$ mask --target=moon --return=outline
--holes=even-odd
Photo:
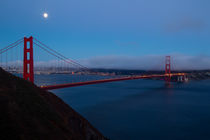
[[[48,13],[44,12],[43,15],[43,16],[46,20],[48,17]]]

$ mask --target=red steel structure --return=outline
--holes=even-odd
[[[24,37],[24,53],[23,68],[23,77],[25,80],[29,80],[30,82],[34,83],[34,70],[33,55],[33,38],[32,36],[28,38]]]
[[[165,63],[165,76],[166,74],[165,79],[166,83],[170,83],[171,79],[171,57],[170,56],[166,56]]]
[[[2,49],[0,49],[0,55],[17,46],[21,43],[24,42],[24,46],[23,65],[23,78],[33,83],[34,83],[34,72],[33,45],[35,45],[43,50],[59,59],[68,64],[71,64],[83,70],[88,68],[85,67],[73,60],[69,59],[65,57],[61,54],[51,49],[47,46],[41,42],[31,36],[32,37],[26,38],[25,36],[23,41],[23,39],[21,39],[10,45]],[[49,85],[45,86],[41,86],[42,89],[49,90],[62,88],[79,86],[86,85],[103,83],[127,80],[141,79],[160,78],[166,80],[166,84],[170,84],[171,80],[171,77],[175,77],[174,76],[183,78],[186,74],[184,73],[171,73],[171,58],[170,56],[166,56],[165,61],[165,73],[163,74],[140,75],[126,76],[118,78],[114,77],[106,79],[98,80],[85,81],[81,82],[77,82],[62,84]],[[184,79],[180,80],[184,82]],[[7,58],[7,53],[6,56]]]
[[[120,81],[131,80],[142,79],[159,78],[167,76],[164,74],[154,74],[152,75],[147,75],[131,76],[127,76],[119,78],[104,79],[100,80],[95,80],[82,82],[70,83],[64,84],[50,85],[46,86],[42,86],[39,88],[46,90],[52,90],[57,89],[70,87],[74,87],[86,85],[98,84],[102,83],[115,82]],[[175,74],[171,74],[171,76],[183,76],[186,74],[184,73],[173,73]]]

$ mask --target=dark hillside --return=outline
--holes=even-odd
[[[86,120],[71,108],[55,95],[49,92],[40,89],[31,83],[24,80],[15,76],[4,71],[0,67],[0,140],[103,140],[105,139],[101,133],[99,132]]]

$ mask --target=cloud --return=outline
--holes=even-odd
[[[62,60],[48,60],[44,61],[45,60],[41,61],[34,61],[34,67],[65,67],[74,68],[78,68],[78,66],[75,66],[77,65],[71,63],[67,63],[68,61],[69,60],[65,60],[65,62]],[[6,61],[8,62],[3,61],[0,63],[0,67],[23,67],[23,61],[19,60],[13,60],[15,61],[11,60],[13,61]]]
[[[101,68],[118,69],[149,70],[164,70],[165,66],[165,56],[163,55],[155,55],[135,56],[122,56],[112,55],[110,56],[102,56],[94,57],[86,59],[79,60],[78,62],[84,66],[88,67],[89,68]],[[200,55],[194,56],[179,54],[171,54],[171,69],[174,70],[205,70],[209,69],[210,71],[210,56]],[[51,60],[49,61],[40,61],[34,62],[34,66],[37,67],[66,67],[77,68],[73,65],[70,65],[60,61],[55,60]],[[22,68],[23,62],[19,60],[16,61],[9,62],[6,64],[5,62],[0,64],[2,65],[0,66],[7,66],[5,65],[12,66],[21,66]]]
[[[174,21],[170,23],[166,26],[166,30],[169,32],[173,32],[186,31],[200,31],[204,29],[205,29],[205,28],[207,25],[204,20],[190,18],[188,17],[189,18],[184,18],[180,20],[176,21]]]
[[[150,70],[164,70],[165,66],[165,56],[161,55],[149,55],[145,56],[138,56],[134,57],[124,56],[103,56],[80,60],[81,64],[91,68],[104,68],[123,69],[131,69]],[[173,70],[197,70],[210,69],[210,56],[201,56],[203,55],[197,56],[190,56],[178,54],[175,54],[171,55],[171,66]]]

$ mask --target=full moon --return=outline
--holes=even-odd
[[[48,13],[44,12],[46,13],[43,13],[43,16],[45,19],[48,18]]]

